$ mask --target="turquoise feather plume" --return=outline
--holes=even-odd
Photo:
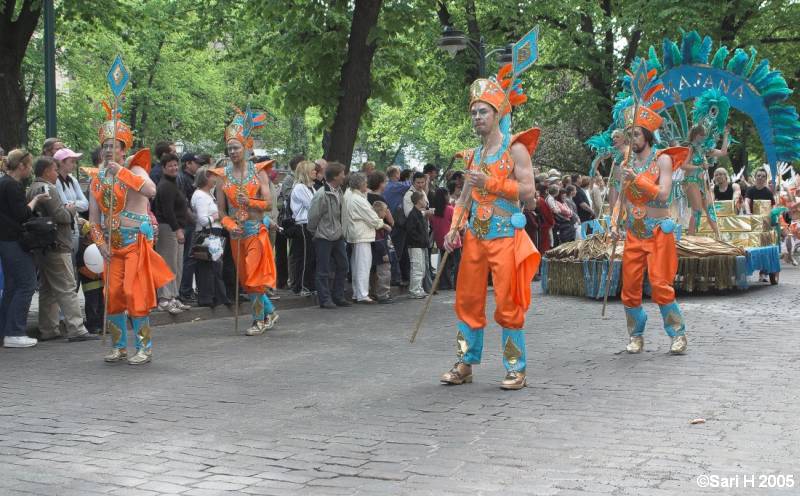
[[[729,52],[728,48],[725,46],[721,46],[716,52],[713,58],[711,63],[712,67],[720,69],[724,69],[724,64]]]
[[[700,46],[700,39],[699,34],[695,31],[687,33],[683,32],[681,47],[681,58],[684,63],[692,63],[695,61],[695,57],[699,52]]]
[[[748,57],[744,50],[737,48],[734,53],[733,57],[729,60],[727,65],[726,70],[737,75],[744,75],[745,69],[748,59]]]
[[[710,54],[713,42],[713,41],[709,36],[705,36],[701,45],[696,63],[707,64]]]
[[[767,59],[763,59],[757,66],[749,78],[750,82],[755,85],[769,73],[769,62]]]
[[[756,49],[754,47],[750,47],[750,57],[744,72],[742,75],[748,78],[752,71],[755,64],[757,53]]]
[[[648,66],[657,70],[660,75],[664,69],[659,60],[655,48],[650,45],[648,53]]]

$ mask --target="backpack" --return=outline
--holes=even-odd
[[[22,224],[22,235],[19,243],[24,250],[29,252],[39,250],[43,251],[53,246],[56,240],[57,232],[57,227],[54,221],[49,217],[35,216]]]
[[[293,217],[293,213],[291,207],[291,189],[289,189],[288,194],[283,196],[283,207],[279,212],[277,221],[279,226],[283,229],[283,235],[289,239],[302,238],[302,230],[301,226],[297,225]]]

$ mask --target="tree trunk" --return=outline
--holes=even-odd
[[[20,64],[13,60],[7,60],[12,57],[3,56],[0,62],[0,99],[3,103],[3,116],[0,120],[0,145],[7,152],[12,149],[27,145],[27,110],[24,90],[21,83]]]
[[[159,39],[156,53],[153,61],[148,70],[148,78],[146,88],[148,91],[153,87],[154,77],[157,71],[159,65],[162,49],[165,43],[165,33]],[[146,102],[143,102],[141,114],[142,114],[141,118],[140,127],[137,140],[139,142],[139,146],[142,146],[142,139],[145,134],[148,114],[148,107]]]
[[[308,146],[307,131],[305,123],[304,113],[293,114],[289,119],[290,129],[290,141],[287,147],[287,157],[293,157],[299,154],[306,155],[308,151]]]
[[[0,121],[0,145],[7,151],[20,146],[27,145],[28,136],[27,105],[21,70],[23,60],[32,35],[38,23],[41,13],[41,2],[25,1],[19,11],[18,17],[12,22],[16,4],[16,0],[5,0],[3,7],[0,11],[0,100],[3,106],[3,115]]]
[[[376,27],[383,0],[356,0],[350,32],[347,58],[342,67],[341,73],[339,102],[331,132],[331,141],[325,155],[325,159],[339,161],[347,166],[351,163],[354,146],[361,117],[371,92],[371,66],[377,46],[377,39],[370,40],[370,32]]]

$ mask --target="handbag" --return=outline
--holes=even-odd
[[[202,261],[216,261],[220,259],[224,252],[224,238],[218,234],[214,232],[213,228],[206,228],[199,231],[195,232],[190,253],[190,257]],[[209,216],[209,225],[211,225],[211,219]]]

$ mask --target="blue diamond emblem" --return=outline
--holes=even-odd
[[[121,95],[130,78],[130,74],[125,67],[121,58],[118,54],[107,75],[107,80],[112,91],[117,99]]]

